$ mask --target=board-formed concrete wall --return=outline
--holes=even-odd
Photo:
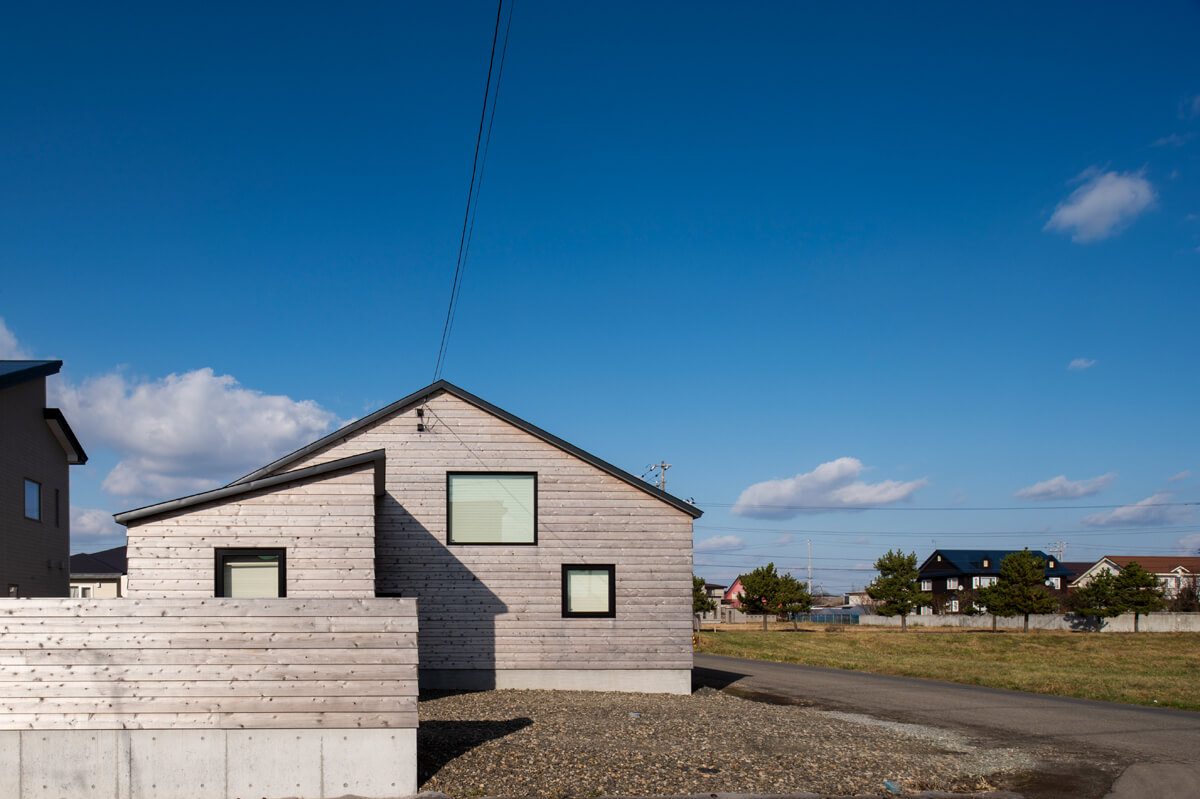
[[[0,601],[0,795],[31,799],[66,796],[161,797],[403,796],[415,793],[417,704],[416,601],[409,599],[207,599],[203,600],[63,599]]]
[[[1116,632],[1134,632],[1134,615],[1130,614],[1099,620],[1071,615],[1055,614],[1036,614],[1030,616],[1029,629],[1046,630]],[[1141,616],[1138,625],[1141,632],[1200,632],[1200,614],[1178,613],[1154,613]],[[909,626],[964,628],[992,628],[992,616],[986,614],[975,616],[959,614],[909,616],[907,622]],[[901,627],[900,617],[887,617],[875,615],[861,615],[858,624],[863,626]],[[1024,616],[997,618],[997,629],[1023,629]]]

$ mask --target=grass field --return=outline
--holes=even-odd
[[[1200,710],[1200,633],[1083,633],[1040,631],[1027,633],[917,628],[904,633],[896,629],[846,626],[829,629],[822,625],[801,625],[797,632],[788,624],[775,624],[764,634],[757,624],[701,632],[697,652],[924,678],[1033,692],[1194,710]]]

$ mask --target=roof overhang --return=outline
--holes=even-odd
[[[11,387],[32,380],[49,376],[59,372],[63,364],[62,360],[28,360],[24,361],[12,360],[0,361],[0,389]]]
[[[374,494],[380,497],[385,491],[385,450],[375,450],[368,452],[246,483],[238,483],[185,497],[114,514],[114,521],[124,525],[150,517],[173,513],[206,503],[230,498],[289,483],[306,481],[332,473],[370,464],[374,464]]]
[[[674,496],[508,412],[444,380],[440,380],[340,429],[233,482],[230,486],[257,480],[345,438],[357,431],[419,402],[438,391],[443,391],[503,420],[524,431],[560,449],[686,513],[697,519],[704,513],[693,504]]]
[[[72,465],[82,465],[87,463],[88,458],[80,443],[67,422],[61,410],[57,408],[44,408],[43,415],[45,420],[52,433],[66,454],[68,463]]]

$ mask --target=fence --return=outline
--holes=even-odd
[[[1129,614],[1102,620],[1070,614],[1038,614],[1030,616],[1029,629],[1048,630],[1115,632],[1134,632],[1134,615]],[[1152,613],[1141,617],[1138,624],[1141,632],[1200,632],[1200,613]],[[992,628],[992,616],[987,614],[972,616],[961,614],[946,614],[942,615],[909,615],[906,622],[910,626],[970,628]],[[899,616],[888,617],[873,615],[861,616],[860,625],[898,627],[902,624]],[[1022,629],[1024,625],[1024,616],[997,617],[997,629]]]
[[[788,619],[800,622],[805,622],[821,624],[830,624],[855,625],[859,623],[859,616],[851,613],[815,614],[792,614]]]
[[[0,795],[29,799],[45,796],[90,795],[134,799],[157,797],[397,796],[415,793],[417,704],[416,600],[408,599],[143,600],[33,599],[0,602]]]

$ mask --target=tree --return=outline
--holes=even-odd
[[[1114,574],[1103,570],[1089,582],[1072,593],[1069,600],[1071,610],[1080,616],[1095,617],[1097,620],[1118,615],[1122,612],[1117,597]]]
[[[786,572],[780,576],[777,595],[780,612],[789,615],[809,612],[813,604],[813,598],[806,585],[791,574]],[[793,617],[793,627],[796,628],[796,621]]]
[[[1118,604],[1123,612],[1133,611],[1135,618],[1135,632],[1139,632],[1139,619],[1141,615],[1162,609],[1166,603],[1163,597],[1163,588],[1154,574],[1147,571],[1136,561],[1132,561],[1123,568],[1114,581],[1114,587]]]
[[[1008,616],[1024,615],[1024,632],[1029,631],[1029,615],[1037,613],[1052,613],[1056,608],[1057,602],[1045,589],[1045,561],[1027,550],[1008,554],[1001,562],[1000,572],[996,584],[979,590],[979,597],[993,615]]]
[[[693,575],[693,613],[698,615],[716,610],[716,602],[710,597],[709,597],[705,588],[705,579]]]
[[[1170,600],[1168,609],[1174,612],[1180,612],[1191,613],[1200,612],[1200,590],[1198,590],[1197,580],[1195,576],[1181,578],[1179,590]]]
[[[932,603],[932,595],[919,591],[917,560],[915,552],[906,555],[899,550],[890,551],[876,561],[875,568],[879,571],[879,575],[866,589],[868,596],[882,603],[877,610],[880,616],[901,616],[902,632],[907,630],[907,616],[917,608]]]
[[[737,597],[743,612],[752,615],[763,615],[763,631],[767,630],[768,615],[780,613],[781,576],[777,572],[772,562],[766,566],[757,568],[752,572],[741,577],[743,590]]]

